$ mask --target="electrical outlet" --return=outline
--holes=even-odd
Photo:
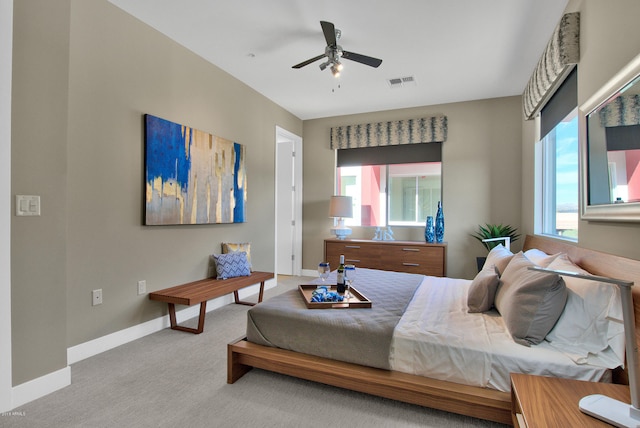
[[[103,301],[102,289],[92,290],[92,306],[100,305],[104,302]]]
[[[142,295],[146,293],[146,280],[139,280],[137,284],[137,291],[138,295]]]

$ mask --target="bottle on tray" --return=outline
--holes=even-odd
[[[339,265],[337,269],[337,292],[340,294],[344,293],[346,288],[345,285],[345,272],[344,259],[344,255],[340,255],[340,261]]]

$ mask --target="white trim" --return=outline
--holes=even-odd
[[[168,315],[161,317],[100,337],[96,339],[73,346],[67,349],[67,358],[68,364],[73,364],[88,358],[159,331],[169,327],[170,323]],[[178,324],[199,315],[200,305],[195,305],[176,312],[176,320]],[[207,313],[233,302],[233,295],[231,294],[207,302]],[[248,296],[257,294],[259,290],[259,283],[239,290],[239,298],[244,299]],[[276,286],[275,278],[265,282],[265,290]]]
[[[316,277],[318,276],[318,272],[315,270],[307,269],[303,269],[301,275],[304,276]]]
[[[64,368],[24,383],[13,388],[10,392],[11,403],[3,408],[2,412],[9,411],[63,388],[71,384],[71,364],[72,364],[169,327],[169,317],[166,315],[141,324],[71,347],[67,349],[67,361],[69,365]],[[176,321],[180,323],[199,315],[199,304],[176,312]],[[230,294],[207,302],[207,313],[233,302],[233,296]],[[259,283],[239,290],[239,299],[245,299],[249,296],[257,294],[259,290]],[[273,288],[278,283],[273,279],[265,282],[265,289]]]
[[[0,412],[8,411],[13,408],[12,371],[11,304],[11,238],[11,104],[12,66],[13,5],[13,0],[0,0],[0,238],[0,282]]]
[[[293,142],[295,154],[294,167],[295,184],[294,201],[294,220],[296,226],[294,232],[294,246],[293,250],[294,254],[293,275],[301,275],[302,265],[302,206],[303,184],[303,142],[302,138],[279,126],[276,126],[276,144],[284,139]],[[276,230],[274,248],[274,264],[275,268],[274,272],[277,274],[277,260],[278,242],[277,223]],[[276,187],[274,204],[275,206],[275,218],[277,218],[277,211],[278,207],[277,198],[278,189]],[[277,173],[275,178],[277,179]]]
[[[40,377],[19,385],[13,388],[13,409],[30,402],[54,392],[71,384],[71,368],[68,366],[64,368]]]
[[[11,402],[2,412],[9,411],[63,388],[71,384],[71,364],[75,363],[169,327],[169,317],[166,315],[72,347],[67,349],[67,361],[69,365],[64,368],[24,383],[13,388],[10,392],[12,398]],[[195,305],[176,312],[176,321],[180,323],[199,315],[199,305]],[[207,313],[233,302],[233,295],[230,294],[207,302]],[[239,290],[239,299],[245,299],[249,296],[256,295],[259,290],[259,283]],[[265,290],[277,286],[275,279],[265,281]]]

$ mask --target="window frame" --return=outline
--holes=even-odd
[[[548,236],[573,242],[578,242],[580,213],[580,191],[579,187],[580,175],[580,146],[577,141],[579,132],[578,119],[579,110],[577,106],[553,127],[549,133],[543,136],[536,142],[535,149],[535,190],[534,230],[536,234]],[[557,232],[557,170],[557,129],[561,124],[575,120],[576,153],[575,151],[576,162],[575,177],[577,185],[576,190],[576,237],[565,235]]]
[[[343,166],[335,168],[335,195],[352,196],[354,205],[354,216],[350,219],[345,219],[345,225],[351,227],[421,227],[426,219],[417,218],[417,212],[415,221],[405,222],[400,220],[391,221],[391,204],[390,179],[393,177],[390,172],[392,166],[397,164],[362,165]],[[379,207],[385,211],[380,213],[380,225],[362,225],[362,220],[360,214],[362,202],[359,198],[348,192],[342,192],[342,178],[338,175],[340,168],[363,167],[368,166],[381,168],[380,180],[381,184],[378,196],[381,199]],[[442,202],[442,173],[443,165],[442,161],[429,161],[425,162],[410,162],[401,165],[412,164],[438,164],[439,176],[439,196],[438,200]],[[404,177],[412,177],[417,180],[425,174],[417,173],[414,175],[404,175]],[[416,200],[415,210],[419,210],[418,203]],[[360,175],[360,179],[356,178],[356,184],[362,178]],[[396,177],[403,177],[402,175],[396,175]],[[433,216],[435,216],[434,210]]]
[[[553,89],[549,91],[551,96],[536,117],[536,128],[539,136],[536,140],[534,152],[535,189],[534,210],[534,233],[577,242],[578,238],[580,214],[580,154],[579,133],[577,85],[578,79],[578,67],[576,66],[567,72],[564,79]],[[557,130],[561,124],[576,120],[575,135],[576,149],[575,156],[577,161],[575,175],[576,173],[576,238],[557,233],[557,184],[558,166],[556,161],[558,150]],[[554,138],[550,143],[552,150],[545,147],[548,142],[548,138]],[[553,231],[548,228],[553,225]]]

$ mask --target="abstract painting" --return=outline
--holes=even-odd
[[[145,160],[146,194],[145,225],[172,225],[226,223],[245,223],[245,210],[247,194],[245,162],[245,146],[193,128],[147,114],[145,118]]]

